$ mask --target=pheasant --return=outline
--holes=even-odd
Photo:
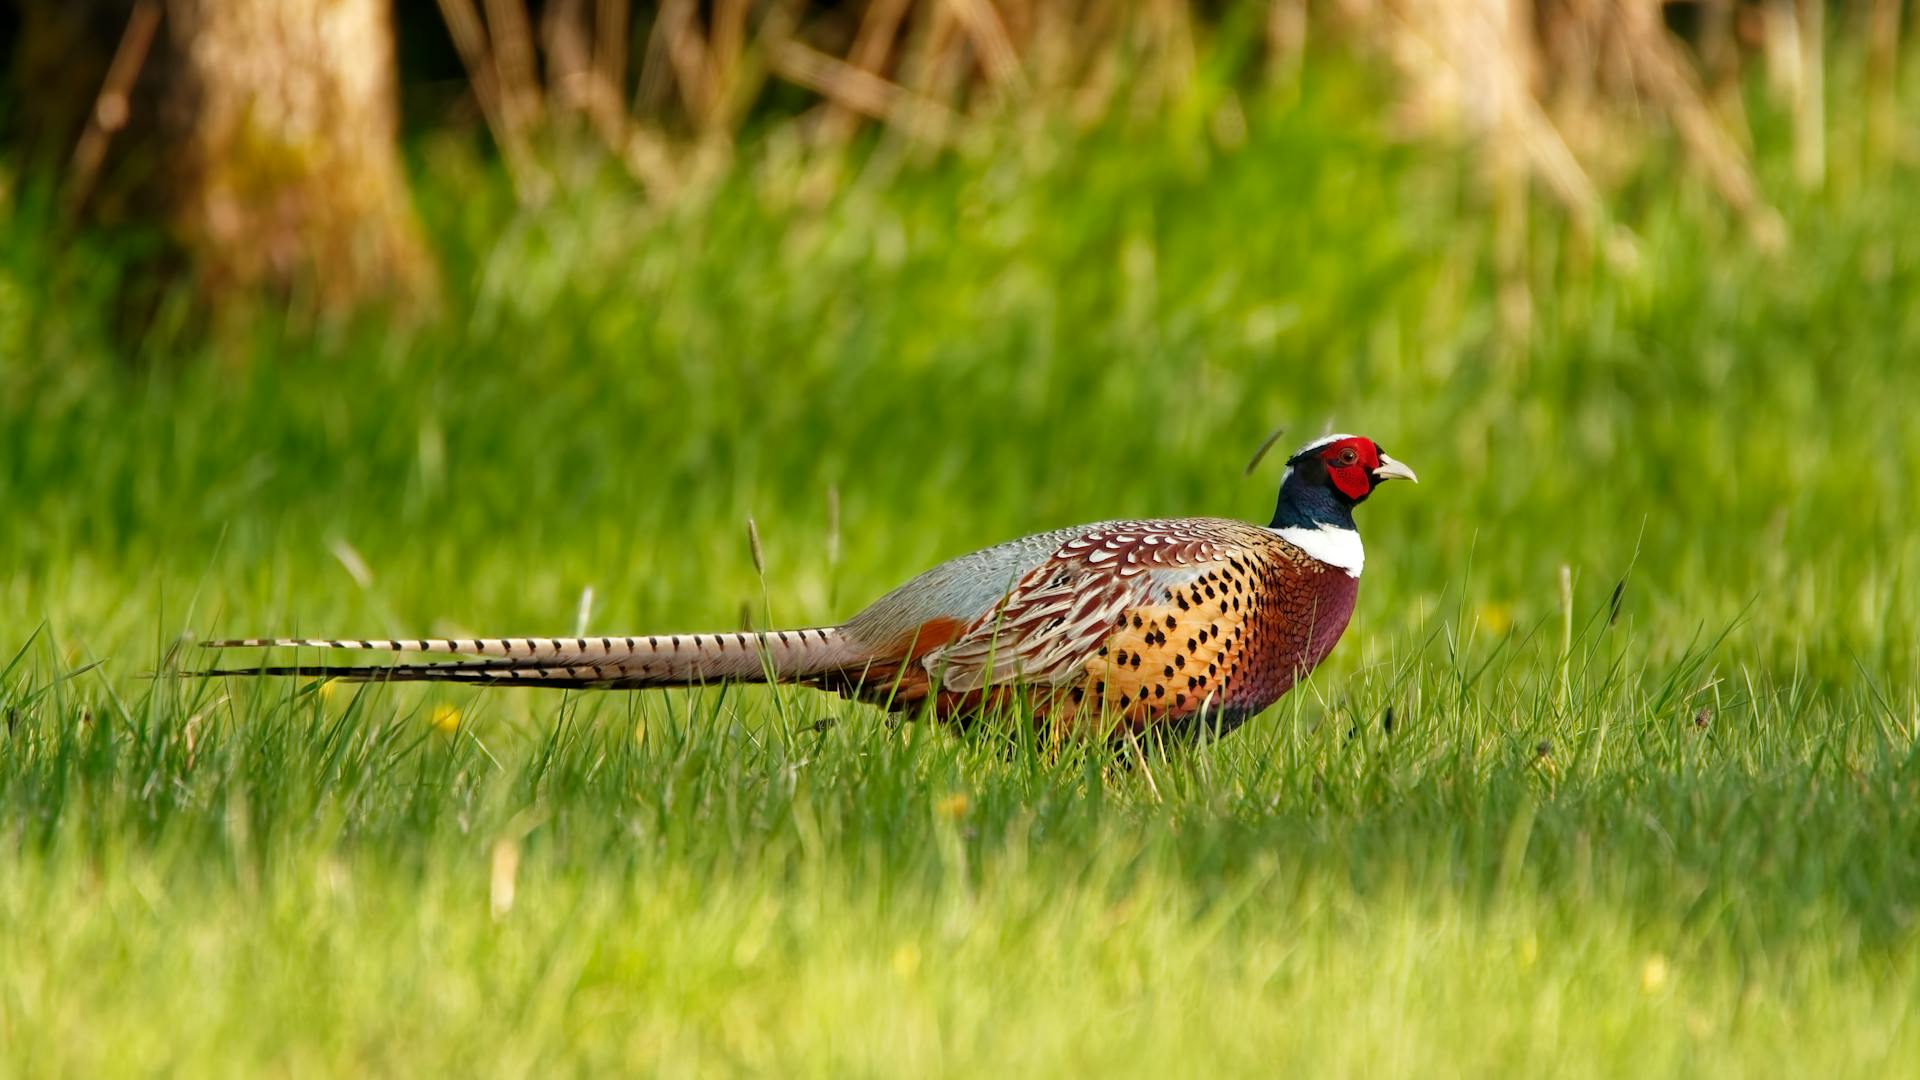
[[[209,648],[286,647],[456,654],[485,659],[357,666],[267,666],[205,672],[210,675],[306,676],[358,681],[430,681],[502,686],[626,689],[767,681],[814,686],[905,712],[921,709],[961,726],[983,713],[1018,701],[1054,732],[1230,731],[1283,695],[1330,653],[1352,617],[1365,555],[1352,513],[1382,481],[1417,477],[1366,437],[1338,434],[1312,441],[1291,456],[1268,527],[1215,517],[1108,521],[1028,536],[942,563],[884,595],[841,625],[756,632],[553,638],[352,640],[254,639],[211,642]]]

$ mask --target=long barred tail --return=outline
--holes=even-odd
[[[433,653],[489,657],[481,660],[336,666],[305,664],[213,669],[189,674],[212,676],[287,676],[331,678],[354,682],[454,682],[478,685],[629,689],[725,682],[798,681],[862,669],[872,658],[837,626],[783,631],[610,637],[455,639],[242,639],[205,643],[206,648],[271,648],[346,649]]]

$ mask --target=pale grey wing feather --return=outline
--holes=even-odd
[[[1002,684],[1065,685],[1081,677],[1086,663],[1110,637],[1125,611],[1161,600],[1168,588],[1186,584],[1206,572],[1205,566],[1155,568],[1125,577],[1095,566],[1078,568],[1060,582],[1057,574],[1048,574],[1036,589],[1017,589],[1007,600],[1008,617],[985,621],[946,646],[930,653],[921,661],[946,689],[965,692]]]
[[[994,611],[1025,576],[1044,563],[1073,538],[1111,523],[1096,523],[1031,535],[949,560],[925,571],[876,600],[843,624],[843,631],[879,652],[907,647],[928,623],[946,619],[969,626]]]

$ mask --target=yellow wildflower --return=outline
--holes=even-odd
[[[1488,633],[1496,636],[1504,634],[1511,627],[1513,620],[1513,613],[1511,605],[1487,600],[1475,606],[1475,616],[1481,628]]]
[[[921,954],[917,946],[911,943],[904,943],[897,947],[892,958],[892,965],[897,974],[903,977],[909,977],[918,969]]]
[[[1652,994],[1660,990],[1669,978],[1669,967],[1666,958],[1660,954],[1656,953],[1649,956],[1644,963],[1641,975],[1641,982],[1644,993]]]

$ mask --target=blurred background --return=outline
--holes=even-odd
[[[1497,227],[1502,329],[1526,341],[1529,203],[1544,202],[1611,266],[1634,260],[1635,242],[1611,211],[1633,186],[1697,182],[1763,250],[1789,240],[1757,150],[1778,141],[1785,175],[1798,190],[1848,190],[1902,158],[1899,94],[1903,7],[1897,0],[1634,3],[1599,0],[1190,4],[957,0],[830,4],[483,0],[295,2],[104,0],[13,2],[1,17],[12,102],[5,127],[13,180],[51,184],[67,220],[102,229],[154,227],[209,303],[277,289],[296,311],[338,313],[377,298],[414,311],[462,268],[414,210],[415,188],[451,186],[449,157],[504,174],[516,204],[532,211],[617,177],[616,191],[649,208],[697,201],[753,165],[796,168],[783,186],[791,200],[820,207],[845,190],[852,168],[1033,152],[1033,145],[1130,125],[1184,123],[1216,153],[1233,154],[1261,127],[1344,69],[1355,85],[1330,112],[1383,138],[1473,144],[1477,189]]]

